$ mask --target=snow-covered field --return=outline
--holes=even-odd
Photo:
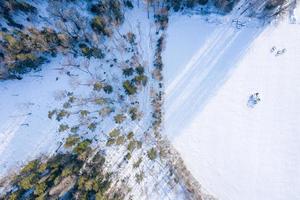
[[[24,78],[23,80],[19,81],[14,80],[10,81],[1,82],[0,87],[1,94],[0,95],[0,108],[1,112],[0,119],[0,177],[6,175],[11,168],[21,165],[28,159],[32,159],[42,153],[50,153],[56,150],[57,144],[55,141],[59,141],[59,136],[56,132],[58,124],[54,121],[47,118],[48,111],[54,108],[60,103],[54,99],[58,91],[66,89],[67,83],[67,78],[60,75],[58,70],[54,69],[59,66],[60,57],[52,61],[51,65],[46,65],[43,71],[36,73],[31,73]],[[55,80],[57,76],[59,80]]]
[[[229,23],[209,23],[198,16],[187,17],[175,16],[170,19],[166,49],[164,55],[166,85],[165,126],[165,132],[181,155],[189,169],[202,186],[220,200],[251,200],[255,199],[274,200],[299,199],[300,195],[300,105],[300,21],[299,8],[296,8],[294,18],[298,20],[293,25],[286,20],[275,25],[269,25],[264,27],[252,26],[246,26],[238,29]],[[252,108],[247,106],[248,98],[257,91],[261,100]],[[285,53],[276,56],[276,52],[284,49]],[[271,52],[272,46],[276,49]]]

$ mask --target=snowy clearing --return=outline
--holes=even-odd
[[[42,153],[52,153],[58,145],[55,141],[59,141],[60,137],[56,133],[58,124],[47,118],[48,111],[54,108],[60,103],[54,99],[56,92],[66,89],[68,85],[67,78],[60,75],[58,70],[54,69],[59,66],[60,58],[56,58],[50,65],[46,65],[43,71],[36,73],[30,73],[21,81],[11,81],[1,82],[0,88],[1,92],[0,98],[1,96],[0,106],[1,110],[0,123],[0,177],[5,176],[12,167],[17,167],[16,165],[21,165],[28,159],[34,158]],[[41,124],[43,124],[43,128],[41,130]],[[57,76],[59,80],[55,80]]]
[[[298,199],[300,195],[300,154],[299,150],[300,140],[300,108],[299,104],[300,98],[300,56],[300,32],[299,17],[294,16],[298,21],[292,25],[285,21],[275,25],[269,25],[264,28],[254,27],[245,27],[238,30],[230,25],[209,23],[197,16],[188,17],[176,16],[170,19],[166,49],[164,53],[165,73],[166,81],[165,132],[181,155],[187,166],[195,177],[209,192],[219,199],[224,200],[247,200],[260,199],[271,200]],[[258,93],[260,100],[252,108],[247,105],[250,95]],[[293,14],[300,12],[298,7]]]

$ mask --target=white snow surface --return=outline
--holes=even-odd
[[[285,21],[263,27],[244,27],[238,30],[230,24],[214,24],[208,23],[200,16],[173,16],[170,20],[165,51],[163,57],[165,69],[164,73],[166,84],[165,125],[165,133],[170,139],[183,158],[189,170],[205,189],[219,199],[224,200],[252,200],[256,199],[273,200],[300,199],[300,103],[300,30],[298,8],[294,14],[298,22],[293,24]],[[248,108],[247,103],[250,95],[259,92],[261,101],[252,108]],[[286,49],[286,53],[276,56],[276,51]],[[275,46],[276,50],[271,53],[271,48]]]
[[[56,131],[58,126],[56,122],[47,118],[48,111],[55,108],[59,103],[54,97],[58,94],[56,92],[66,89],[68,79],[66,77],[60,76],[59,71],[54,69],[59,66],[60,57],[53,59],[52,64],[46,64],[43,71],[29,74],[19,81],[15,80],[1,82],[0,87],[0,109],[1,113],[0,118],[0,177],[6,175],[13,167],[17,167],[23,164],[26,160],[35,158],[35,157],[44,153],[52,153],[58,145],[55,141],[59,141],[60,137]],[[55,77],[59,77],[58,81]]]

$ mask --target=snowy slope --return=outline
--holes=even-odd
[[[237,30],[226,24],[209,24],[195,16],[190,18],[185,17],[175,17],[170,20],[166,49],[164,55],[166,84],[165,131],[195,177],[209,192],[222,200],[247,200],[260,199],[269,200],[300,199],[300,150],[300,126],[300,71],[299,67],[300,61],[300,28],[298,20],[294,25],[284,21],[276,25],[270,25],[264,29],[255,27],[247,27]],[[254,108],[250,108],[246,105],[250,95],[259,91],[261,100]],[[287,52],[275,57],[276,52],[285,48]],[[274,45],[276,49],[273,53],[269,52]],[[299,20],[299,15],[294,17]]]

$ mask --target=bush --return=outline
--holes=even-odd
[[[135,67],[137,68],[135,69],[138,75],[140,75],[144,74],[144,67],[140,66],[137,66],[139,67]]]
[[[117,141],[113,138],[109,138],[106,143],[106,146],[110,146],[116,143],[114,142]]]
[[[101,16],[97,16],[93,18],[91,24],[92,29],[97,33],[102,34],[106,36],[110,36],[110,34],[108,30],[106,28],[107,24],[104,18],[100,17]]]
[[[136,107],[131,107],[133,108],[130,108],[129,112],[130,116],[133,121],[137,119],[138,117],[138,113],[139,115],[138,110]]]
[[[133,140],[132,142],[131,140],[127,146],[127,150],[130,152],[131,152],[135,149],[137,148],[137,142]]]
[[[123,69],[123,74],[125,77],[129,77],[129,76],[133,75],[134,70],[131,66],[130,68]]]
[[[104,92],[108,94],[112,93],[113,91],[113,87],[110,85],[105,85],[103,88]]]
[[[78,135],[70,135],[66,140],[65,144],[63,145],[67,148],[72,147],[73,146],[80,141],[80,137],[79,139]]]
[[[19,185],[22,189],[27,190],[32,188],[37,180],[37,176],[34,173],[30,174],[31,175],[25,177],[20,181]]]
[[[109,133],[109,136],[112,138],[118,137],[120,134],[120,133],[119,129],[115,129],[113,130]]]
[[[141,156],[133,165],[133,168],[138,168],[140,165],[142,161],[142,160]]]
[[[12,74],[23,74],[28,72],[32,70],[36,70],[40,65],[44,64],[47,59],[43,57],[39,56],[38,58],[35,54],[29,53],[27,54],[18,54],[14,63],[9,66],[9,72]]]
[[[93,87],[93,90],[98,91],[99,91],[103,88],[103,84],[100,82],[96,82]]]
[[[34,160],[32,161],[31,161],[26,165],[22,168],[21,172],[22,174],[26,174],[31,172],[37,169],[38,165],[39,165],[39,161],[38,160]]]
[[[99,115],[103,117],[105,117],[109,115],[109,114],[113,112],[113,109],[109,107],[105,107],[103,108],[99,111]]]
[[[88,129],[92,131],[93,133],[96,129],[97,125],[96,123],[91,123],[88,125]]]
[[[100,59],[102,59],[106,56],[105,55],[101,50],[101,49],[93,47],[91,48],[89,47],[85,44],[80,44],[79,46],[83,55],[84,56],[90,59],[92,57]]]
[[[90,146],[91,142],[90,140],[85,140],[79,143],[78,144],[74,149],[74,153],[78,154],[82,154],[84,152],[89,149],[89,144]]]
[[[134,135],[134,133],[133,132],[129,132],[127,136],[127,140],[128,138],[129,140],[133,139]]]
[[[69,126],[66,124],[60,124],[58,131],[61,132],[63,132],[69,129]]]
[[[147,153],[148,158],[151,160],[155,160],[157,157],[157,151],[153,148],[151,148]]]
[[[131,95],[135,94],[137,91],[136,85],[135,87],[130,81],[127,80],[123,82],[123,87],[125,90],[126,94]]]
[[[45,182],[44,182],[37,184],[35,188],[34,193],[35,195],[39,196],[43,195],[46,190],[47,186]]]
[[[119,114],[115,116],[114,119],[117,124],[121,124],[126,118],[123,114]]]
[[[116,140],[116,145],[119,145],[124,144],[125,140],[125,136],[118,136]]]
[[[135,175],[136,181],[139,185],[143,180],[144,178],[144,173],[142,172],[140,173],[139,173]]]
[[[133,79],[133,83],[134,82],[138,84],[143,84],[141,85],[146,86],[148,80],[147,76],[143,75],[139,75],[137,76]]]

